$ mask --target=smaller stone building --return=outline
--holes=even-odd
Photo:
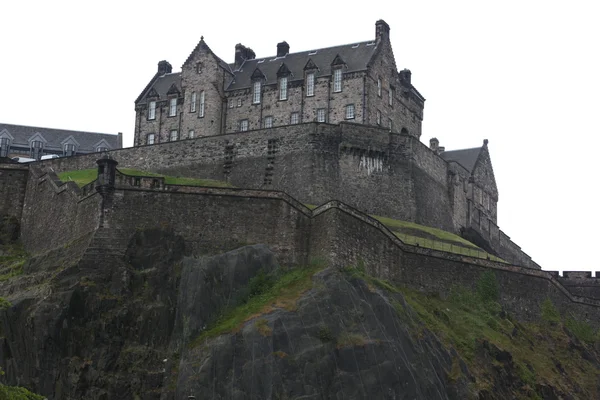
[[[407,68],[398,72],[389,36],[390,26],[381,19],[376,22],[375,38],[366,41],[290,54],[290,45],[286,41],[277,44],[275,55],[257,59],[253,50],[241,44],[236,45],[234,62],[229,64],[213,53],[203,38],[185,61],[180,72],[173,72],[171,64],[166,61],[159,62],[157,72],[135,102],[136,117],[134,146],[228,133],[261,129],[312,122],[330,123],[349,122],[386,128],[394,132],[420,137],[423,114],[424,98],[411,83],[411,73]]]
[[[122,133],[114,134],[99,133],[17,125],[0,123],[0,158],[9,157],[20,157],[31,158],[39,160],[44,155],[68,156],[113,150],[122,148]]]

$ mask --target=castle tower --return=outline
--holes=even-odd
[[[110,157],[107,153],[102,158],[97,160],[96,162],[98,166],[98,173],[97,177],[96,190],[103,196],[109,192],[115,190],[116,168],[118,162]]]

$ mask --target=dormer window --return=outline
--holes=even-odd
[[[148,105],[148,117],[147,115],[148,120],[154,120],[156,116],[156,101],[150,101]]]
[[[43,142],[39,140],[36,140],[31,142],[30,153],[30,157],[39,160],[43,154]]]
[[[333,91],[336,92],[341,92],[342,90],[342,70],[340,68],[333,70]]]
[[[287,76],[279,78],[279,100],[287,100],[287,89],[288,77]]]
[[[177,98],[173,98],[169,100],[169,112],[168,116],[171,117],[176,116],[177,112]]]
[[[259,104],[261,101],[261,82],[259,81],[255,81],[253,84],[253,104]]]
[[[197,95],[196,92],[192,92],[190,102],[190,112],[195,112],[196,110]]]
[[[96,152],[102,152],[109,151],[108,147],[97,147]]]
[[[6,157],[8,156],[9,146],[9,142],[8,138],[0,138],[0,157]]]
[[[306,76],[306,95],[307,97],[314,96],[315,73],[308,73]]]

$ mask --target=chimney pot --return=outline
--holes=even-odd
[[[289,44],[285,41],[284,41],[277,44],[277,57],[282,57],[289,53],[289,48],[290,48]]]
[[[170,63],[165,60],[163,60],[158,63],[158,72],[160,75],[164,75],[172,72],[172,67]]]

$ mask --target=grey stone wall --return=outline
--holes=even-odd
[[[213,179],[227,181],[238,187],[278,190],[285,192],[305,203],[318,205],[333,199],[339,199],[367,213],[415,222],[459,233],[462,228],[475,227],[497,250],[500,256],[511,262],[537,267],[526,254],[505,236],[501,237],[496,224],[483,217],[471,200],[473,187],[466,170],[455,163],[447,163],[413,136],[391,133],[385,129],[350,123],[336,125],[317,123],[302,124],[199,138],[112,151],[110,155],[119,162],[119,167],[128,167],[171,175]],[[56,172],[96,167],[96,154],[49,160],[42,163],[53,167]]]
[[[564,271],[561,278],[556,271],[555,276],[562,285],[570,292],[576,295],[589,298],[600,300],[600,272],[596,272],[595,277],[592,276],[590,271]]]
[[[97,229],[99,223],[102,198],[95,192],[87,197],[81,198],[79,188],[72,182],[62,183],[53,172],[46,173],[37,167],[31,165],[21,221],[21,239],[25,248],[29,253],[36,254],[65,245]]]
[[[409,89],[404,87],[400,82],[391,43],[388,38],[378,43],[378,51],[370,63],[370,68],[365,79],[366,114],[364,123],[377,126],[377,110],[381,115],[381,127],[389,129],[389,120],[392,119],[392,130],[401,134],[403,131],[418,138],[421,136],[424,103],[416,98]],[[393,97],[391,106],[389,102],[390,88],[393,88]],[[378,79],[382,82],[381,95],[379,95],[378,84]]]
[[[6,215],[13,216],[19,219],[21,218],[22,210],[26,191],[27,179],[30,170],[25,166],[21,165],[7,164],[0,164],[0,215]]]

